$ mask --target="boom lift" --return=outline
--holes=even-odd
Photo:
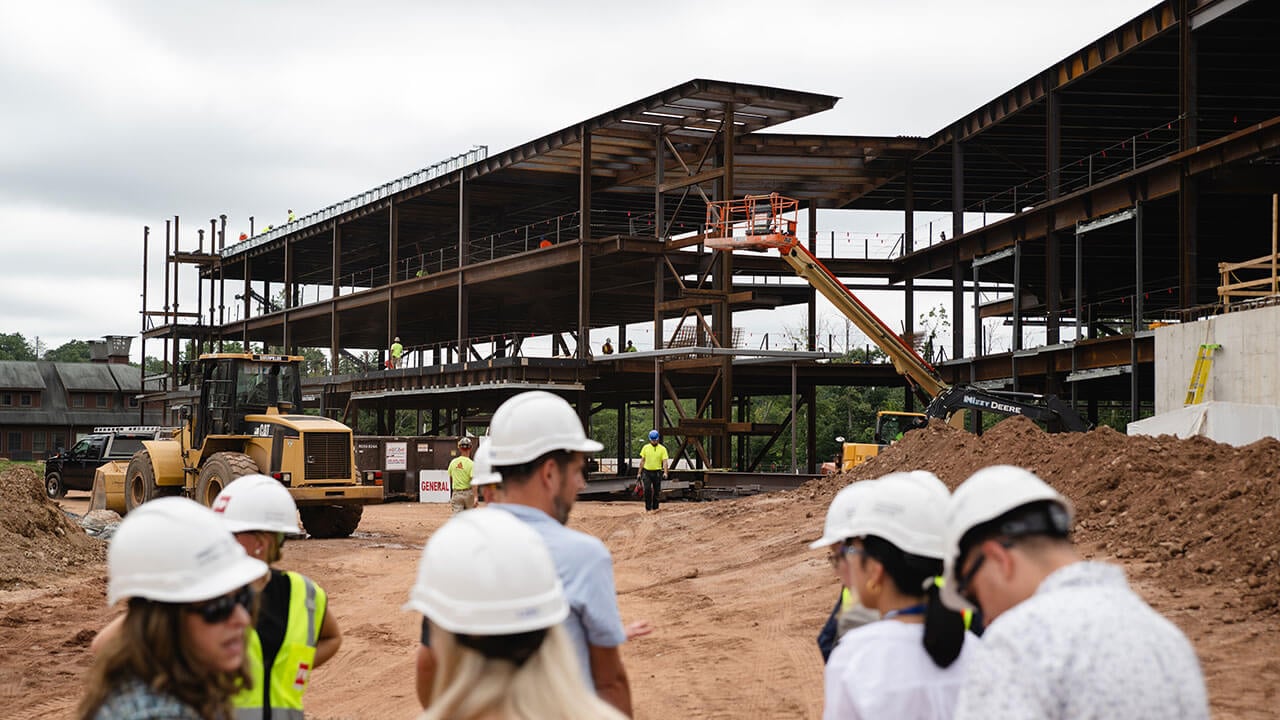
[[[314,537],[347,537],[358,527],[363,505],[382,501],[383,487],[361,485],[354,461],[352,432],[347,426],[329,418],[302,414],[300,356],[236,353],[203,354],[191,365],[199,385],[199,401],[195,408],[181,408],[182,426],[172,439],[146,440],[127,462],[110,462],[97,469],[92,507],[106,507],[123,514],[158,496],[186,495],[209,507],[226,484],[245,474],[260,473],[276,478],[294,497],[305,530]]]
[[[926,417],[949,420],[966,409],[1010,415],[1022,415],[1043,423],[1050,432],[1089,430],[1088,426],[1075,410],[1055,396],[981,389],[966,385],[947,385],[935,369],[849,290],[822,262],[798,241],[796,234],[797,200],[773,194],[708,203],[704,233],[706,246],[723,251],[743,250],[762,251],[775,248],[795,272],[823,295],[885,353],[896,369],[926,404]]]

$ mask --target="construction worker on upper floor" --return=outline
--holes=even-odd
[[[629,338],[626,346],[623,350],[623,352],[638,352],[638,349]]]
[[[403,345],[401,344],[400,337],[396,335],[390,347],[389,369],[394,369],[398,368],[403,354]]]

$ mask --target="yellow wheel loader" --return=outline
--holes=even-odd
[[[359,525],[363,505],[382,501],[382,487],[362,485],[354,461],[352,432],[347,426],[328,418],[302,414],[300,356],[222,353],[202,355],[193,365],[193,380],[200,386],[197,406],[181,408],[182,426],[172,439],[148,440],[130,460],[107,463],[98,469],[92,505],[125,513],[154,498],[169,495],[186,495],[209,507],[223,487],[236,478],[253,473],[269,474],[288,489],[298,506],[303,528],[314,538],[348,537]]]

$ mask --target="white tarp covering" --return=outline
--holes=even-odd
[[[1265,437],[1280,437],[1280,407],[1265,405],[1256,405],[1218,401],[1213,401],[1185,407],[1131,423],[1127,427],[1128,435],[1172,435],[1182,438],[1186,438],[1197,435],[1235,446],[1245,446]]]

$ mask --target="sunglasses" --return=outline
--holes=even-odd
[[[257,594],[251,586],[245,585],[237,590],[217,598],[196,604],[192,604],[188,607],[189,611],[199,615],[206,624],[217,624],[227,621],[234,612],[237,606],[243,607],[246,611],[251,613]]]
[[[986,556],[979,550],[975,559],[969,570],[959,577],[956,588],[957,593],[975,607],[980,606],[971,585],[984,563]],[[1007,539],[997,540],[1001,546],[1007,549],[1013,547],[1014,541]]]
[[[866,551],[862,548],[851,545],[847,545],[833,553],[828,553],[827,558],[833,568],[836,568],[843,557],[847,555],[862,556],[866,556]]]

